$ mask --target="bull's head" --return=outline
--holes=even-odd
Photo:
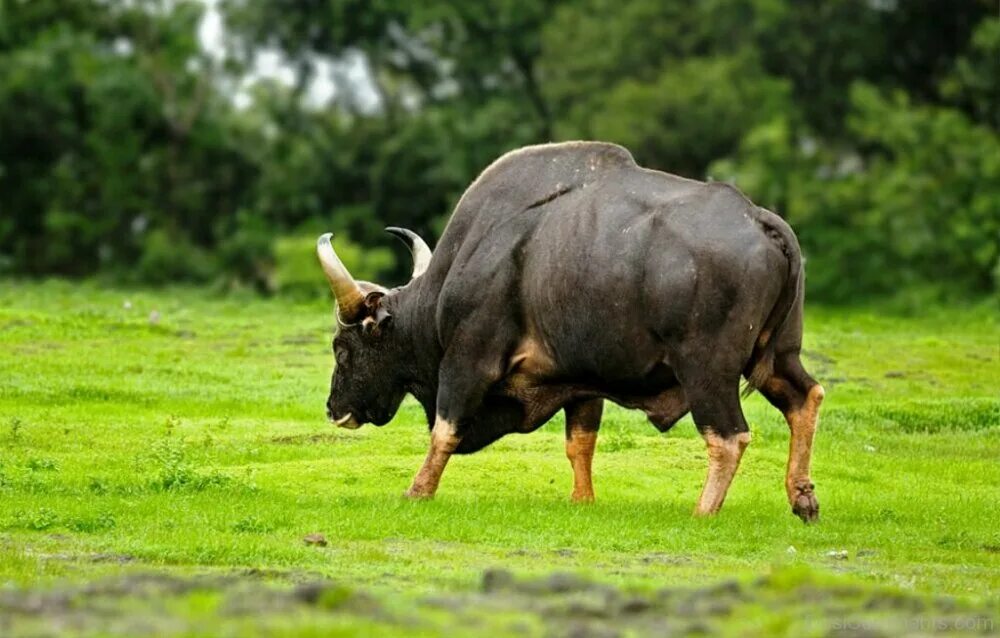
[[[393,325],[390,298],[394,292],[376,284],[354,280],[331,246],[331,234],[327,233],[318,238],[317,253],[336,300],[338,331],[332,343],[336,362],[327,403],[327,417],[337,426],[354,429],[365,423],[383,425],[391,420],[405,395],[404,386],[398,372],[400,357],[405,355]],[[431,250],[419,236],[405,229],[389,228],[387,230],[407,243],[414,257],[412,280],[424,273],[430,263]]]

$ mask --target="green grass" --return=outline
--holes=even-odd
[[[350,432],[331,428],[323,414],[331,366],[332,304],[215,296],[196,290],[105,290],[94,285],[59,282],[32,284],[0,281],[0,580],[21,587],[48,587],[150,568],[179,574],[252,570],[280,583],[315,577],[331,578],[382,596],[471,591],[486,568],[502,566],[524,577],[566,570],[625,588],[699,587],[730,577],[748,579],[789,568],[839,574],[856,584],[996,601],[1000,587],[1000,368],[997,321],[991,308],[931,309],[922,317],[885,316],[876,311],[808,308],[804,361],[827,391],[815,448],[813,476],[821,506],[821,523],[807,527],[790,514],[782,486],[789,434],[781,416],[756,395],[743,404],[754,436],[720,516],[704,520],[690,517],[707,468],[703,444],[688,417],[666,435],[658,433],[636,412],[607,408],[594,464],[596,504],[576,507],[568,501],[572,475],[564,454],[561,416],[532,435],[512,435],[478,454],[452,459],[435,501],[413,503],[400,498],[427,450],[427,428],[418,405],[409,398],[392,423]],[[307,547],[301,540],[308,533],[324,533],[328,547]],[[829,555],[846,549],[847,560]]]

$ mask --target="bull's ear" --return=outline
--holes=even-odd
[[[362,322],[363,331],[367,334],[371,334],[377,336],[381,330],[388,326],[391,322],[392,316],[384,307],[382,303],[385,293],[381,291],[373,291],[366,296],[363,303],[364,311],[364,318]]]

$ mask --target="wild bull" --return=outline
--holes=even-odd
[[[332,344],[336,361],[327,407],[328,419],[343,428],[390,422],[406,393],[412,394],[425,409],[432,437],[428,454],[406,495],[413,498],[433,497],[450,455],[475,452],[508,433],[534,431],[561,409],[566,412],[566,452],[574,472],[573,500],[593,500],[591,467],[604,399],[644,411],[653,425],[663,432],[690,411],[708,450],[708,474],[695,514],[718,512],[751,436],[740,403],[740,376],[785,415],[791,434],[785,489],[793,512],[807,522],[817,519],[819,508],[810,477],[811,448],[824,389],[805,371],[800,360],[804,282],[799,245],[790,227],[777,215],[755,205],[731,185],[693,181],[638,166],[626,149],[607,143],[573,142],[526,147],[506,154],[489,166],[463,194],[434,252],[415,234],[402,228],[387,229],[408,243],[415,260],[411,282],[394,290],[353,279],[332,248],[329,233],[319,238],[317,252],[336,299],[339,329]]]

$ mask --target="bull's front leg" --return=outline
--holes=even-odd
[[[438,487],[443,472],[450,457],[459,444],[460,440],[454,424],[438,415],[432,430],[430,448],[421,469],[419,470],[405,496],[412,499],[427,499],[433,497]]]
[[[428,499],[433,497],[438,487],[443,472],[451,456],[459,446],[462,436],[461,427],[465,427],[481,405],[488,389],[499,377],[500,365],[490,366],[477,365],[476,350],[469,343],[459,340],[445,356],[440,368],[435,420],[431,433],[430,447],[426,459],[404,496],[414,499]]]
[[[741,408],[738,384],[725,381],[716,381],[696,374],[686,378],[684,389],[685,395],[689,401],[696,426],[706,443],[708,455],[708,471],[702,492],[695,510],[697,516],[714,515],[721,508],[745,450],[750,442],[750,432]],[[708,378],[714,375],[721,376],[718,372],[707,370]],[[697,370],[700,374],[706,370]]]
[[[603,403],[600,399],[570,403],[565,407],[566,421],[566,453],[574,473],[574,485],[571,497],[574,502],[592,502],[594,498],[592,479],[592,462],[596,445],[597,434],[602,416]]]

